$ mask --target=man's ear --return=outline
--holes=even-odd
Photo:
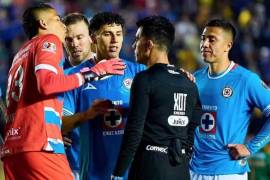
[[[223,52],[229,52],[233,45],[233,42],[232,41],[228,43],[227,46],[226,50]]]
[[[41,20],[38,20],[39,27],[42,29],[47,29],[47,22],[43,19],[39,19]]]
[[[147,40],[146,43],[146,48],[147,50],[151,50],[154,46],[154,44],[152,40]]]

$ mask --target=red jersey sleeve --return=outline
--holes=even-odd
[[[50,35],[45,35],[37,42],[34,55],[34,62],[35,70],[37,81],[38,89],[41,94],[49,95],[55,93],[67,91],[78,87],[82,85],[84,81],[82,76],[80,73],[64,76],[62,66],[60,66],[61,62],[64,58],[63,57],[63,47],[61,42],[59,38],[55,35],[49,34]]]

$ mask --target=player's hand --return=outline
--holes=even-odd
[[[196,79],[193,75],[193,74],[187,71],[182,68],[180,68],[180,72],[181,70],[184,74],[185,72],[185,74],[188,78],[188,79],[194,83],[196,82]]]
[[[108,109],[112,108],[114,106],[110,100],[95,100],[93,103],[84,114],[85,115],[85,119],[93,119],[97,116],[103,114],[105,114],[106,113]]]
[[[94,66],[90,68],[86,67],[81,69],[80,71],[84,78],[85,82],[96,81],[103,77],[107,75],[123,75],[124,73],[125,67],[126,67],[124,62],[122,60],[118,59],[114,58],[116,59],[103,60],[98,63]]]
[[[63,134],[63,141],[65,148],[69,148],[72,144],[72,140],[66,135]]]
[[[245,158],[251,155],[251,154],[245,145],[241,144],[228,144],[229,153],[232,159],[234,160],[238,160],[244,158]]]
[[[125,67],[126,67],[124,62],[120,59],[116,58],[112,59],[106,60],[102,60],[96,64],[96,65],[91,68],[91,71],[95,73],[99,76],[103,76],[108,74],[119,75],[123,75],[124,73]]]

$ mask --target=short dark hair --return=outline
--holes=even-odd
[[[51,10],[55,9],[51,6],[45,3],[39,3],[37,4],[36,4],[27,8],[24,12],[23,15],[23,27],[24,31],[28,37],[30,39],[36,35],[38,34],[39,23],[38,22],[38,12],[43,11]]]
[[[140,20],[136,23],[138,27],[142,27],[142,36],[149,38],[155,43],[157,43],[160,47],[161,48],[166,48],[164,49],[168,52],[171,47],[173,44],[175,36],[175,29],[172,23],[166,18],[162,16],[148,16],[150,17],[146,17]]]
[[[89,35],[90,33],[89,22],[86,16],[80,13],[76,12],[74,13],[70,13],[66,15],[63,19],[63,23],[67,26],[74,24],[75,24],[82,21],[87,25],[89,31]]]
[[[92,19],[90,21],[90,30],[91,34],[95,33],[96,31],[100,30],[100,29],[103,25],[110,24],[116,24],[121,25],[122,28],[124,28],[125,22],[123,18],[118,14],[110,12],[102,12],[94,15]]]
[[[237,31],[233,24],[226,20],[222,19],[214,19],[210,20],[208,23],[207,21],[206,27],[217,27],[221,28],[226,31],[231,33],[233,42],[235,40],[237,35]]]

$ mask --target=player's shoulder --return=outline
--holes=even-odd
[[[238,64],[235,64],[235,66],[231,71],[232,75],[236,76],[237,77],[242,77],[244,79],[249,80],[253,79],[251,80],[256,79],[260,77],[254,72],[253,72],[250,70]]]
[[[206,67],[201,67],[203,68],[199,69],[192,74],[197,78],[201,76],[203,76],[207,75],[208,71],[208,66],[204,66]]]
[[[56,35],[52,34],[43,34],[45,35],[41,35],[36,38],[41,41],[47,40],[50,40],[58,42],[62,42],[61,41]]]
[[[44,34],[46,35],[41,35],[36,37],[32,39],[31,38],[31,42],[36,43],[34,44],[43,50],[41,51],[54,52],[52,53],[58,52],[58,50],[62,51],[63,49],[61,40],[55,35],[53,34]]]
[[[70,67],[64,70],[65,74],[71,74],[79,72],[81,69],[85,68],[89,68],[93,66],[93,64],[89,61],[87,60],[85,61],[80,64],[79,65]]]

